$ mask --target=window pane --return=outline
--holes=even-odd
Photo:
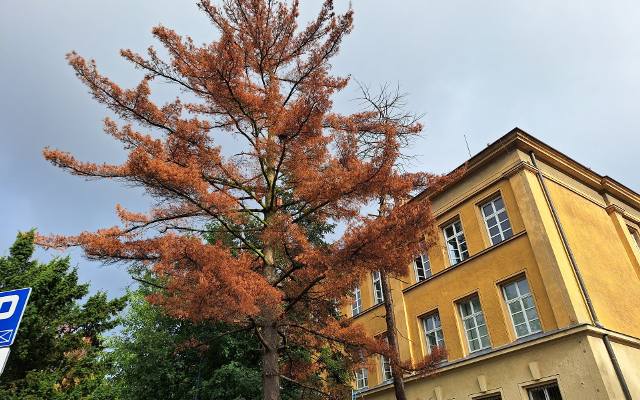
[[[515,328],[517,336],[520,337],[525,336],[529,334],[529,331],[525,323],[520,325],[516,325]]]
[[[529,396],[531,400],[547,400],[543,389],[533,389],[529,391]]]
[[[494,394],[496,395],[491,395],[486,397],[476,398],[472,399],[475,400],[502,400],[502,398],[500,394]]]
[[[504,207],[503,201],[501,197],[499,197],[494,201],[495,207],[498,210],[503,209]]]
[[[504,290],[506,298],[509,300],[511,300],[517,297],[516,283],[512,283],[505,286],[504,285]]]
[[[466,243],[464,241],[460,243],[460,249],[461,253],[466,254],[468,253],[468,249]]]
[[[521,279],[523,280],[518,281],[517,284],[521,295],[528,294],[529,292],[529,287],[526,279]]]
[[[458,249],[457,248],[457,242],[454,237],[453,239],[449,239],[447,242],[448,248],[450,253],[451,252]]]
[[[503,234],[505,238],[506,239],[507,239],[513,236],[513,234],[511,228],[506,229],[503,233]]]
[[[475,325],[474,320],[470,318],[471,319],[467,319],[464,321],[465,329],[467,330],[471,330],[475,332]],[[474,335],[473,337],[475,337]]]
[[[432,318],[430,317],[425,320],[426,322],[426,329],[429,330],[433,330],[434,326],[434,322]]]
[[[452,237],[454,234],[453,230],[453,226],[448,226],[450,227],[445,228],[445,233],[447,237],[448,238]]]
[[[509,309],[512,314],[518,313],[522,311],[522,307],[519,301],[515,301],[509,304]]]
[[[486,348],[490,347],[489,338],[488,336],[483,336],[481,339],[482,344],[482,348]]]
[[[537,319],[530,321],[530,325],[532,332],[540,332],[541,330],[541,325],[539,320]]]
[[[493,211],[492,204],[490,203],[482,207],[483,213],[485,217],[487,217],[493,213]]]
[[[489,232],[490,236],[495,236],[500,234],[500,230],[499,227],[495,226],[489,228]]]
[[[535,308],[531,308],[531,309],[526,310],[526,315],[528,320],[530,321],[538,318],[538,316]]]
[[[554,384],[555,385],[550,386],[547,388],[547,392],[549,399],[550,400],[562,400],[562,398],[558,386]]]
[[[480,325],[478,328],[478,329],[480,336],[484,336],[488,335],[488,334],[487,330],[486,325]]]
[[[478,295],[471,298],[471,301],[470,301],[473,307],[474,311],[479,312],[477,311],[481,311],[481,308]]]
[[[543,386],[529,389],[528,391],[530,400],[562,400],[562,398],[557,383],[547,385]]]
[[[525,319],[524,314],[525,313],[519,312],[512,314],[514,324],[518,325],[519,324],[525,323]]]
[[[454,227],[456,232],[461,232],[462,230],[461,222],[458,220],[459,221],[454,222]]]

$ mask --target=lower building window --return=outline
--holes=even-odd
[[[472,353],[490,347],[490,342],[489,335],[478,295],[475,295],[459,304],[459,307],[463,325],[468,343],[469,352]]]
[[[442,331],[440,317],[437,311],[423,318],[423,323],[426,339],[428,352],[431,353],[433,348],[444,348],[444,339]]]
[[[352,313],[353,316],[356,316],[361,313],[362,309],[362,304],[361,291],[359,287],[356,287],[353,292]]]
[[[391,380],[392,378],[392,372],[390,360],[386,357],[385,356],[381,356],[381,360],[382,378],[383,383]]]
[[[557,382],[549,384],[528,389],[529,400],[562,400],[562,398]]]
[[[368,372],[367,368],[361,368],[356,371],[355,375],[356,381],[356,389],[364,389],[368,387]]]
[[[374,299],[374,304],[378,304],[383,302],[384,298],[382,286],[381,275],[379,271],[374,271],[372,275],[373,277]]]
[[[472,399],[474,400],[502,400],[502,398],[500,394],[491,394],[491,395],[480,397],[476,397]]]
[[[422,254],[414,258],[414,267],[416,278],[416,282],[419,282],[425,280],[431,276],[432,274],[430,265],[430,261],[427,254]]]
[[[518,280],[502,286],[504,298],[510,313],[516,335],[519,338],[532,334],[540,332],[542,330],[540,322],[530,289],[526,278],[522,278]]]

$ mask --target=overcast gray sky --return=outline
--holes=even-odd
[[[494,0],[490,1],[424,0],[354,0],[355,28],[333,63],[337,74],[348,74],[370,85],[392,82],[409,93],[408,108],[425,114],[425,138],[415,144],[413,168],[445,173],[468,158],[463,137],[466,133],[473,154],[517,125],[600,173],[609,175],[635,190],[640,190],[639,165],[640,125],[640,1]],[[182,0],[59,0],[1,0],[0,9],[0,254],[5,254],[17,231],[37,227],[41,232],[70,234],[115,225],[114,206],[117,202],[134,209],[145,210],[147,201],[136,192],[105,182],[86,182],[63,172],[43,161],[40,150],[47,145],[71,151],[83,160],[121,161],[124,155],[117,143],[102,133],[102,119],[108,114],[89,95],[63,60],[70,49],[97,60],[100,69],[116,81],[130,87],[141,76],[117,55],[121,47],[141,51],[154,42],[149,29],[160,22],[201,42],[214,38],[214,31],[192,1]],[[87,261],[73,254],[83,280],[92,282],[92,288],[120,292],[131,283],[124,270]],[[303,0],[303,16],[308,16],[319,8],[319,0]],[[349,89],[337,104],[344,105],[357,93]],[[347,3],[335,0],[341,10]]]

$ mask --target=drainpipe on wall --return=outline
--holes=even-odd
[[[561,240],[569,258],[570,264],[577,279],[579,288],[585,300],[590,315],[595,326],[602,329],[606,329],[602,324],[599,319],[590,297],[583,278],[571,248],[554,204],[544,178],[537,164],[535,154],[532,150],[530,153],[531,162],[535,168],[537,177],[543,190],[544,196],[551,210],[552,216],[560,234]],[[606,349],[623,392],[626,400],[633,400],[631,394],[608,335],[605,331],[602,337]]]

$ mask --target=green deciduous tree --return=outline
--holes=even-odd
[[[103,351],[103,334],[117,325],[116,315],[126,306],[125,298],[108,299],[105,293],[99,292],[87,298],[89,284],[79,284],[76,269],[71,267],[69,257],[56,258],[45,264],[32,259],[34,251],[34,232],[19,233],[7,257],[0,257],[0,292],[30,286],[32,291],[17,337],[11,349],[11,354],[4,372],[0,378],[0,399],[90,399],[99,397],[98,393],[103,389],[106,366],[101,358]]]
[[[112,368],[109,372],[110,399],[135,400],[160,399],[239,400],[260,399],[262,385],[260,344],[254,336],[246,332],[226,333],[233,329],[223,324],[204,323],[196,324],[187,320],[179,320],[166,315],[161,308],[148,302],[144,297],[154,290],[142,289],[130,294],[129,308],[123,319],[123,326],[119,333],[110,338],[108,344],[111,350],[107,358]],[[318,357],[325,367],[324,379],[348,381],[343,363],[327,350]],[[319,394],[289,382],[283,382],[282,398],[289,400],[318,398]],[[309,353],[299,348],[288,351],[300,357],[310,357]]]

